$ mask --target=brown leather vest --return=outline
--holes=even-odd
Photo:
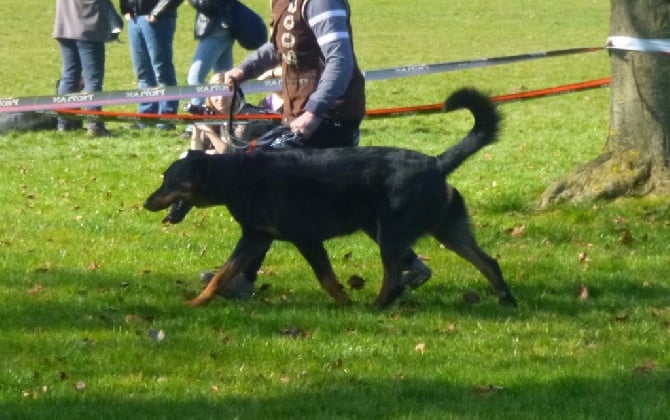
[[[306,0],[272,0],[272,33],[271,38],[281,58],[284,107],[284,122],[289,122],[301,114],[310,95],[316,90],[325,66],[325,61],[315,37],[303,17],[302,11]],[[343,96],[337,100],[334,108],[326,113],[325,118],[336,120],[361,120],[365,114],[365,92],[364,79],[354,56],[354,70],[350,82]],[[349,33],[351,38],[351,25],[349,21]]]

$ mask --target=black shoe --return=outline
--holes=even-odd
[[[247,281],[243,274],[239,272],[230,282],[225,290],[217,290],[217,294],[225,298],[232,299],[246,300],[251,298],[254,293],[254,283]],[[206,286],[211,281],[215,274],[215,272],[202,272],[200,275],[200,279]]]
[[[421,259],[417,258],[403,270],[402,274],[401,281],[403,285],[408,286],[412,288],[417,288],[427,281],[432,276],[432,271]]]

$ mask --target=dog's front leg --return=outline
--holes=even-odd
[[[214,276],[201,293],[195,298],[187,302],[188,305],[194,307],[203,305],[209,302],[215,295],[219,288],[225,288],[235,275],[240,272],[242,268],[240,262],[231,257],[215,274]]]
[[[374,306],[380,309],[386,308],[388,306],[404,292],[404,286],[401,281],[402,269],[402,257],[406,253],[401,253],[389,255],[382,247],[382,259],[384,274],[381,288],[379,294],[374,303]]]
[[[251,261],[260,256],[267,251],[272,241],[272,239],[261,233],[253,232],[251,233],[244,233],[238,242],[232,255],[220,269],[215,274],[200,295],[187,302],[191,306],[200,306],[210,301],[216,294],[217,290],[221,289],[225,290],[232,279],[249,265]]]
[[[341,305],[347,305],[352,302],[346,293],[342,284],[338,281],[333,269],[326,251],[321,242],[295,244],[303,256],[312,267],[313,271],[322,287]]]

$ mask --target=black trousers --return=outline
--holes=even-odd
[[[359,134],[360,120],[344,120],[336,121],[324,119],[316,130],[309,139],[305,140],[305,143],[308,147],[321,148],[357,146],[359,141]]]

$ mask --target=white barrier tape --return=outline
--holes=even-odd
[[[610,36],[607,40],[606,48],[609,49],[625,50],[629,51],[646,52],[657,52],[670,54],[670,39],[643,39],[626,36]]]
[[[138,90],[97,92],[86,94],[0,98],[0,113],[54,110],[66,108],[104,106],[148,102],[169,101],[190,98],[211,96],[215,93],[222,96],[231,96],[230,90],[225,85],[205,85],[203,86],[177,86]],[[587,47],[537,52],[526,54],[453,62],[417,65],[367,71],[364,74],[366,81],[380,80],[439,73],[497,65],[574,54],[601,51],[603,47]],[[252,80],[243,83],[243,92],[248,93],[264,93],[276,91],[281,89],[281,82],[277,80],[268,80],[262,81]]]

